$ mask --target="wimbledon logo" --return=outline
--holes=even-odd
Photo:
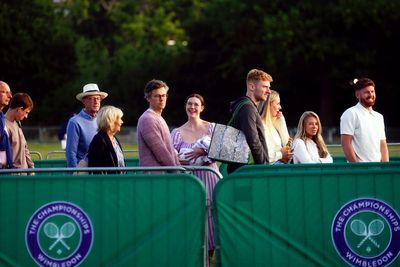
[[[400,218],[396,211],[388,204],[380,200],[372,198],[359,198],[351,201],[342,206],[336,215],[333,221],[331,234],[333,243],[337,252],[349,265],[362,267],[373,266],[386,266],[393,262],[399,254],[400,246]]]
[[[31,256],[38,265],[42,266],[77,266],[82,263],[90,251],[93,240],[93,230],[91,222],[86,213],[78,206],[68,202],[59,201],[48,203],[37,209],[28,222],[25,235],[26,239],[26,245]]]

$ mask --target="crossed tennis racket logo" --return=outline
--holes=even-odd
[[[52,250],[56,244],[60,243],[68,250],[70,250],[70,248],[64,240],[73,236],[76,230],[75,226],[72,222],[68,222],[63,224],[60,229],[58,227],[54,222],[49,222],[44,225],[44,226],[43,230],[47,237],[51,238],[56,240],[50,245],[49,250]]]
[[[379,219],[375,219],[371,221],[368,225],[368,229],[366,225],[362,220],[357,219],[353,221],[352,220],[350,227],[353,233],[364,238],[358,243],[357,248],[360,248],[365,242],[367,240],[372,241],[370,242],[378,248],[381,247],[373,237],[375,237],[381,234],[385,227],[383,221]]]

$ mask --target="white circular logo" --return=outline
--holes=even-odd
[[[373,198],[359,198],[351,201],[342,206],[334,218],[331,231],[332,240],[336,250],[343,260],[350,265],[363,267],[370,266],[386,266],[393,262],[399,254],[400,248],[400,218],[396,211],[389,205],[381,200]]]
[[[60,201],[48,203],[37,209],[28,222],[25,235],[26,239],[26,245],[29,252],[34,261],[41,266],[77,266],[82,263],[90,251],[93,241],[93,228],[89,216],[78,206],[68,202]]]

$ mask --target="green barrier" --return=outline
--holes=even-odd
[[[219,170],[223,177],[226,177],[228,175],[227,168],[227,164],[225,163],[221,163],[219,167]],[[345,158],[346,157],[333,157],[334,163],[345,163],[347,162]],[[295,165],[299,165],[297,164],[277,164],[278,166]],[[259,165],[255,165],[251,164],[253,165],[245,165],[248,166],[257,166]],[[266,166],[277,166],[275,165],[269,165],[269,164]],[[262,165],[260,166],[264,166],[266,165]],[[242,169],[243,167],[239,168]]]
[[[50,159],[48,160],[38,160],[34,161],[35,164],[35,168],[56,168],[67,167],[67,164],[65,159]],[[139,166],[139,159],[137,158],[126,158],[125,161],[127,167],[134,167]]]
[[[383,169],[400,168],[400,162],[391,162],[387,162],[381,163],[377,162],[363,163],[343,163],[321,164],[286,164],[264,165],[246,165],[241,167],[234,172],[239,173],[248,172],[253,173],[266,172],[270,172],[274,173],[279,172],[286,172],[309,171],[317,171],[342,170],[347,169],[356,170],[358,169],[363,170],[367,169],[371,170],[376,169],[380,170]]]
[[[334,266],[400,266],[400,260],[396,259],[400,248],[400,219],[396,211],[400,208],[399,190],[400,186],[400,168],[370,170],[314,171],[282,172],[271,175],[271,173],[235,173],[217,183],[214,193],[214,214],[217,248],[217,258],[219,266]]]
[[[236,171],[246,168],[246,170],[248,166],[278,166],[275,168],[284,168],[288,165],[291,166],[304,165],[308,165],[306,164],[278,164],[274,165],[248,165],[244,166],[237,170]],[[333,158],[333,163],[336,164],[341,164],[339,163],[347,164],[347,162],[344,156],[336,156],[334,157]],[[223,177],[229,176],[228,175],[227,170],[227,164],[225,163],[221,163],[219,167],[219,170]],[[392,156],[394,157],[390,157],[390,162],[400,162],[400,157],[396,156]],[[307,164],[310,165],[314,165],[312,164]],[[326,164],[324,165],[328,165],[330,164]],[[376,164],[381,164],[379,163],[378,163]],[[318,164],[317,164],[315,165],[320,165]],[[312,167],[311,167],[309,168],[314,168]]]
[[[333,163],[342,163],[340,162],[346,163],[347,161],[345,157],[346,156],[333,156]],[[398,156],[391,156],[390,158],[390,162],[391,161],[399,162],[400,161],[400,157]]]
[[[204,245],[206,198],[204,187],[197,177],[187,174],[134,174],[121,176],[113,175],[39,176],[0,175],[0,266],[78,266],[164,266],[204,266]]]
[[[125,161],[127,167],[135,167],[139,166],[139,159],[137,158],[126,158]]]
[[[36,168],[54,168],[67,167],[67,164],[65,159],[50,159],[48,160],[38,160],[34,161],[35,167]]]

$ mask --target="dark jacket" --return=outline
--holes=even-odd
[[[264,129],[258,109],[254,102],[246,96],[245,96],[238,99],[231,103],[230,110],[232,114],[238,105],[241,101],[247,101],[248,103],[243,106],[239,111],[237,115],[232,124],[232,126],[243,131],[246,137],[246,140],[250,148],[252,155],[255,164],[263,164],[268,163],[268,152],[264,133]],[[243,164],[228,164],[228,171],[229,173],[233,171]]]
[[[111,141],[108,135],[104,131],[99,131],[93,138],[89,146],[88,155],[88,167],[118,167],[118,161],[117,156]],[[116,140],[122,151],[122,148],[120,143],[117,138]]]

